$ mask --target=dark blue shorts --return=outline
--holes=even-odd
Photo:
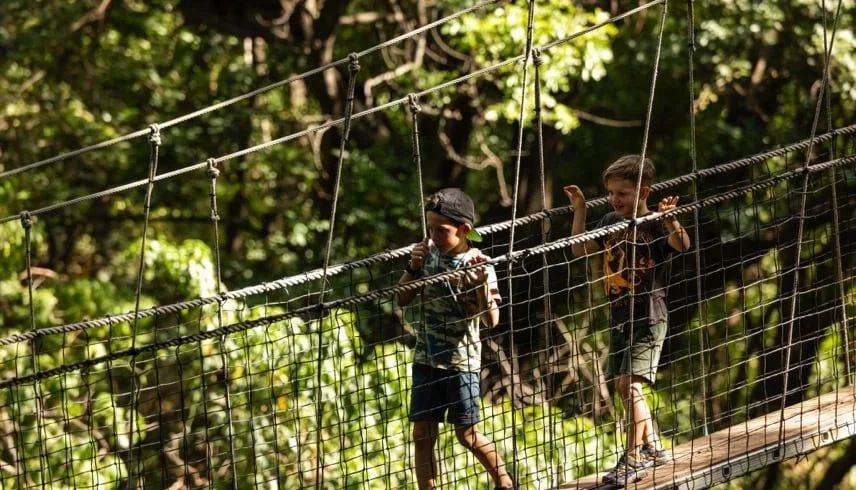
[[[468,426],[477,423],[480,419],[480,393],[479,372],[464,372],[434,368],[423,364],[414,363],[412,369],[412,389],[409,420],[413,422],[441,422],[445,421],[456,426]]]

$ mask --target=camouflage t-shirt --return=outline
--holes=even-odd
[[[424,323],[420,322],[415,350],[414,362],[438,368],[467,372],[479,372],[481,367],[480,317],[483,312],[478,303],[477,290],[485,286],[467,286],[459,284],[459,280],[456,278],[427,286],[423,289],[424,299]],[[429,248],[423,268],[418,275],[424,277],[462,268],[474,257],[480,255],[480,250],[471,247],[467,252],[455,255],[444,255],[432,244]],[[496,273],[492,266],[486,265],[488,286],[495,300],[500,301]]]

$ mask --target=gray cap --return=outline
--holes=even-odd
[[[458,188],[444,188],[431,195],[426,199],[424,207],[425,211],[432,211],[444,216],[456,222],[468,224],[473,227],[466,239],[476,242],[482,242],[482,237],[475,231],[474,224],[474,205],[472,200],[465,192]]]

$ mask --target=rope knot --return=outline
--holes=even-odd
[[[526,249],[514,254],[509,257],[509,262],[513,264],[517,264],[522,262],[532,254],[532,250]]]
[[[209,158],[207,161],[207,174],[210,178],[215,179],[220,175],[220,171],[217,167],[217,161],[213,158]]]
[[[533,62],[534,66],[538,67],[542,65],[543,64],[543,60],[541,57],[541,49],[536,47],[532,49],[532,54]]]
[[[20,214],[20,218],[22,226],[25,229],[30,229],[32,226],[32,219],[31,214],[27,211],[22,211]]]
[[[408,100],[410,109],[413,114],[417,114],[421,113],[422,109],[418,101],[418,97],[413,92],[407,95]]]
[[[156,123],[149,125],[149,140],[152,144],[157,145],[161,145],[162,141],[159,125]]]
[[[357,73],[360,69],[359,59],[357,53],[351,53],[348,55],[349,67],[349,73],[353,74]]]

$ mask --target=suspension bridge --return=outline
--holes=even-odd
[[[394,294],[456,279],[465,269],[398,284],[412,245],[335,265],[331,259],[336,209],[351,125],[369,114],[405,106],[412,113],[413,208],[421,210],[423,195],[419,128],[421,103],[428,95],[517,63],[523,76],[511,219],[478,228],[503,289],[502,326],[484,335],[482,430],[493,439],[523,488],[605,488],[600,479],[621,454],[624,415],[614,406],[603,369],[608,303],[598,268],[602,254],[574,258],[571,246],[667,216],[660,212],[602,228],[592,221],[584,234],[569,237],[571,209],[566,206],[516,216],[527,90],[535,90],[531,129],[540,137],[541,53],[649,9],[660,9],[660,27],[641,151],[645,156],[668,1],[655,0],[542,46],[532,45],[532,19],[538,2],[529,3],[528,38],[522,54],[359,113],[352,110],[360,58],[497,3],[485,1],[362,52],[190,114],[75,151],[0,172],[0,179],[13,178],[124,142],[148,137],[149,173],[147,178],[0,217],[0,223],[20,222],[23,230],[30,324],[0,338],[0,365],[19,374],[0,380],[3,488],[414,488],[412,438],[407,417],[412,350],[422,317],[419,306],[397,308]],[[630,487],[641,488],[706,488],[853,436],[856,429],[856,395],[852,382],[852,289],[856,252],[854,124],[817,133],[823,102],[828,101],[829,75],[824,71],[812,132],[799,141],[730,162],[698,168],[693,138],[693,172],[652,185],[654,196],[691,196],[666,215],[679,217],[692,238],[692,250],[672,258],[667,353],[656,386],[647,393],[663,438],[675,459]],[[217,183],[225,162],[331,128],[341,130],[330,230],[322,268],[231,292],[222,284]],[[105,317],[52,325],[35,324],[32,235],[38,216],[139,188],[145,190],[135,309]],[[343,70],[347,79],[346,116],[258,145],[159,174],[161,131],[327,70]],[[207,179],[218,293],[152,307],[142,306],[151,203],[156,186],[165,180],[194,177],[202,171]],[[448,430],[441,437],[438,455],[442,488],[487,488],[493,485]],[[79,361],[42,368],[39,355],[52,347]],[[688,1],[688,60],[692,74],[694,17]],[[600,197],[585,204],[596,217],[608,201]],[[839,20],[836,14],[825,51],[828,62]],[[84,458],[71,455],[74,447],[87,447]],[[690,121],[695,94],[690,80]],[[678,388],[693,395],[678,399]]]

